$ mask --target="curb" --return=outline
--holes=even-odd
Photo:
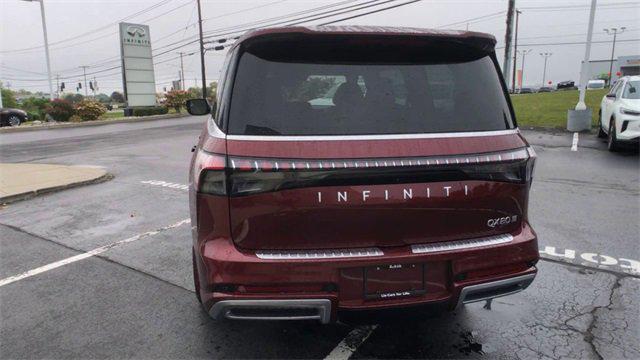
[[[11,195],[0,199],[0,205],[5,205],[16,202],[29,199],[41,195],[57,192],[64,190],[82,186],[87,185],[96,184],[108,181],[115,177],[110,173],[106,172],[106,173],[96,178],[89,180],[81,181],[58,186],[31,191],[19,194]]]
[[[188,114],[165,114],[163,115],[156,115],[140,117],[129,117],[120,119],[108,120],[99,120],[76,123],[61,123],[42,125],[19,127],[6,127],[0,128],[0,134],[4,133],[25,132],[29,131],[48,130],[66,128],[71,128],[93,126],[97,126],[113,124],[142,122],[167,119],[188,117]]]

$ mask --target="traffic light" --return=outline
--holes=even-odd
[[[64,91],[65,87],[65,83],[63,81],[60,86],[60,91]]]
[[[76,88],[81,89],[82,89],[82,83],[80,82],[78,82],[78,87]]]
[[[89,84],[90,89],[93,91],[94,91],[94,86],[93,82],[90,81]]]

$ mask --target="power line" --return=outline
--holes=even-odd
[[[459,25],[469,23],[479,22],[479,20],[488,20],[491,18],[495,18],[500,17],[506,13],[506,11],[500,11],[493,13],[484,15],[477,17],[464,20],[448,24],[442,25],[435,27],[437,29],[442,28]]]
[[[518,7],[522,10],[535,11],[573,10],[571,9],[589,9],[591,5],[560,5],[558,6],[540,6]],[[609,3],[601,4],[597,5],[597,8],[618,8],[622,6],[632,6],[634,7],[640,5],[640,2],[620,2],[618,3]]]
[[[75,36],[61,40],[49,43],[49,46],[63,43],[90,35],[95,33],[109,28],[114,25],[116,25],[121,22],[127,20],[145,13],[162,6],[174,0],[163,0],[149,7],[127,16],[116,21],[100,27],[96,28]],[[39,49],[45,47],[42,45],[32,47],[19,49],[4,50],[0,51],[0,53],[22,52],[35,49]]]
[[[545,43],[540,43],[522,44],[518,45],[523,47],[527,46],[529,47],[540,46],[549,46],[572,45],[582,45],[586,44],[585,40],[580,42],[567,42]],[[636,42],[640,41],[640,38],[634,39],[617,40],[616,43],[625,42]],[[614,41],[592,41],[592,44],[609,44]],[[504,46],[500,47],[496,47],[496,50],[500,49],[504,49]]]

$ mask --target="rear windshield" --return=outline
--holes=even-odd
[[[245,51],[240,59],[233,88],[227,133],[238,135],[346,135],[430,133],[503,130],[515,127],[492,57],[488,56],[465,62],[425,64],[369,64],[295,63],[266,60]]]

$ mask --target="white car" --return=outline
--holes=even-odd
[[[608,94],[603,97],[600,108],[599,125],[598,137],[608,137],[608,148],[611,152],[619,149],[621,143],[638,143],[640,138],[640,76],[627,76],[619,79],[616,83],[610,90]]]
[[[597,79],[595,80],[589,80],[587,84],[587,90],[590,90],[601,89],[605,88],[605,84],[606,84],[604,80]]]

